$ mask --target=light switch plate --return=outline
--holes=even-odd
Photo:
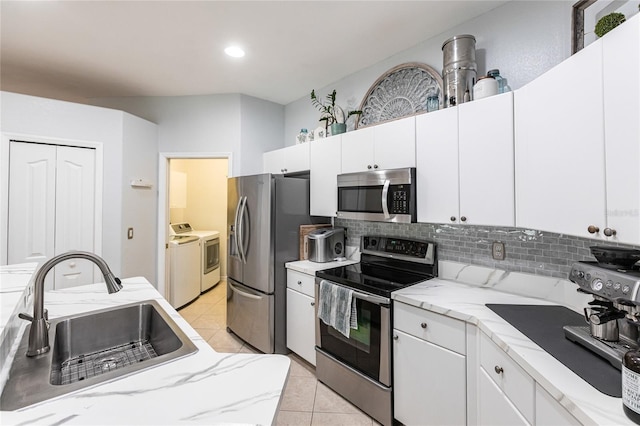
[[[504,260],[505,258],[505,247],[503,242],[495,241],[492,245],[492,256],[494,260]]]
[[[133,239],[133,228],[128,228],[127,233],[127,238],[129,239]]]

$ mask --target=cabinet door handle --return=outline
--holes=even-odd
[[[315,302],[310,302],[311,307],[312,306],[315,306]]]
[[[617,234],[617,231],[614,229],[609,228],[605,228],[603,232],[605,236],[609,237],[613,236]]]
[[[378,169],[379,166],[376,164],[374,164],[374,169]]]
[[[467,219],[466,216],[461,216],[460,219],[462,222],[466,222]]]
[[[451,216],[450,219],[451,222],[455,222],[456,221],[456,217],[455,216]]]
[[[423,322],[420,324],[421,328],[426,329],[428,325],[427,324],[426,322]]]
[[[594,234],[599,232],[599,227],[598,227],[594,225],[590,225],[587,230],[590,234]]]
[[[495,372],[498,374],[502,374],[504,372],[503,368],[497,365],[494,368]]]
[[[371,165],[367,165],[367,169],[371,169],[373,167]]]
[[[398,335],[394,335],[393,338],[393,339],[397,341],[399,338],[399,336]]]
[[[298,280],[297,283],[298,285],[302,285],[302,281]]]

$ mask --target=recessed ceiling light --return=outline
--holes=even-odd
[[[237,46],[231,46],[229,47],[228,47],[224,50],[227,55],[238,58],[245,56],[245,54],[244,50]]]

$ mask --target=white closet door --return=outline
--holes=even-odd
[[[49,258],[70,250],[94,251],[95,181],[95,150],[91,149],[11,141],[10,146],[10,158],[8,254],[8,263],[42,262]],[[72,260],[55,267],[55,273],[48,274],[45,284],[47,289],[94,283],[94,264],[83,260]]]
[[[94,212],[95,200],[94,196],[95,180],[95,149],[59,146],[57,152],[55,228],[55,255],[72,250],[94,252]],[[94,264],[86,260],[71,259],[55,267],[55,289],[94,283]]]
[[[10,141],[10,149],[8,239],[8,246],[7,251],[9,264],[33,262],[41,262],[54,255],[54,248],[56,164],[56,146]]]

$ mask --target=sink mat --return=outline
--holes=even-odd
[[[137,341],[82,355],[72,358],[62,363],[60,369],[52,369],[51,376],[51,383],[55,385],[63,385],[73,383],[103,374],[118,369],[154,358],[158,356],[148,340]]]
[[[566,338],[563,329],[564,325],[579,326],[586,324],[583,316],[563,306],[551,305],[521,305],[499,304],[487,304],[486,306],[508,322],[531,340],[580,377],[599,391],[607,395],[620,398],[622,394],[621,372],[603,358]]]

